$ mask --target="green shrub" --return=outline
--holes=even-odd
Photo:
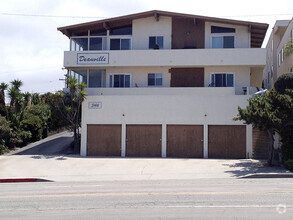
[[[276,81],[274,85],[275,90],[280,93],[283,94],[284,94],[286,89],[293,89],[293,73],[287,73],[282,75],[281,75]]]
[[[293,171],[293,159],[285,161],[284,165],[285,165],[286,168],[292,171]]]
[[[0,144],[0,155],[5,153],[8,152],[8,148],[3,145]]]

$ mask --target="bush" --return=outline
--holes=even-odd
[[[280,93],[283,94],[284,94],[286,89],[293,89],[293,73],[287,73],[282,75],[281,75],[276,81],[274,85],[275,90]]]
[[[286,168],[292,171],[293,171],[293,159],[285,161],[284,165],[285,165]]]
[[[0,144],[0,155],[5,153],[8,152],[8,148],[3,145]]]

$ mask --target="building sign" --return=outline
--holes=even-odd
[[[88,108],[91,109],[101,109],[102,107],[102,102],[89,102],[88,104]]]
[[[109,53],[77,53],[77,64],[82,65],[94,65],[105,64],[109,64]]]

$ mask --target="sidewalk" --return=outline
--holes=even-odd
[[[248,159],[238,160],[202,159],[182,159],[160,158],[110,158],[88,157],[82,157],[78,155],[67,155],[71,152],[68,146],[73,142],[72,132],[63,132],[47,138],[5,155],[0,156],[0,178],[4,181],[11,179],[22,179],[32,181],[36,181],[41,179],[52,181],[95,181],[136,180],[164,180],[212,178],[286,178],[293,177],[292,173],[281,167],[270,167],[266,166],[264,161],[252,160]]]
[[[213,178],[235,178],[248,177],[253,178],[255,174],[265,175],[264,177],[268,177],[276,175],[291,175],[291,173],[284,169],[279,167],[266,167],[260,161],[247,159],[241,160],[227,160],[205,159],[184,159],[148,158],[99,158],[75,156],[61,156],[23,155],[14,155],[12,156],[0,156],[0,163],[1,170],[0,175],[0,179],[15,178],[39,178],[54,181],[104,181],[127,180],[155,180]]]

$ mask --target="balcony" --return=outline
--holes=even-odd
[[[162,50],[129,50],[113,51],[109,50],[99,51],[65,51],[64,58],[64,67],[68,68],[79,67],[119,67],[158,66],[194,67],[213,66],[245,66],[262,67],[266,65],[266,49],[262,48],[235,48],[233,49],[194,49]]]
[[[244,87],[249,89],[245,91],[241,94],[235,94],[235,87],[209,87],[187,88],[177,88],[171,87],[173,88],[87,88],[85,89],[89,96],[101,95],[110,96],[117,96],[115,95],[124,96],[134,96],[165,95],[169,95],[174,96],[172,95],[180,96],[185,95],[198,96],[215,96],[244,95],[249,96],[254,94],[258,90],[254,87]],[[69,91],[68,89],[64,89],[64,91]]]

